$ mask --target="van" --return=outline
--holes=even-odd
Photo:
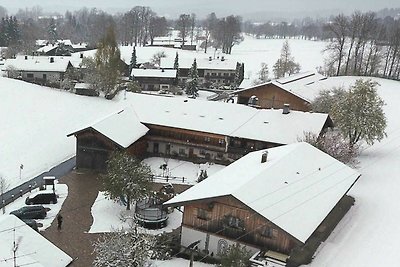
[[[57,203],[57,198],[56,194],[52,191],[39,191],[37,192],[36,192],[27,197],[25,203],[26,205],[43,204],[53,204]]]

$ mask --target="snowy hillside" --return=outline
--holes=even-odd
[[[386,131],[389,136],[382,141],[371,146],[365,146],[360,159],[361,163],[358,171],[363,174],[349,193],[355,197],[356,202],[325,243],[321,245],[318,255],[310,266],[315,267],[380,266],[398,266],[398,240],[400,236],[399,226],[400,212],[399,201],[400,180],[398,174],[400,170],[399,160],[400,156],[400,121],[398,117],[398,108],[400,104],[400,82],[381,79],[373,79],[379,82],[378,92],[387,104],[384,108],[388,121],[388,126]],[[346,86],[355,82],[356,77],[340,77],[336,78],[330,78],[322,83],[327,88],[334,86]]]
[[[65,136],[73,131],[113,112],[118,108],[118,103],[100,98],[93,98],[75,95],[70,93],[44,87],[6,78],[0,77],[0,123],[1,127],[0,136],[0,172],[10,184],[10,188],[27,180],[57,165],[61,162],[75,155],[75,138],[69,138]],[[19,180],[19,168],[23,164],[22,176]]]

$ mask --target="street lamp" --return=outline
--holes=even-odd
[[[24,167],[23,163],[22,165],[21,163],[19,170],[20,168],[19,175],[20,180],[22,175],[22,170]]]

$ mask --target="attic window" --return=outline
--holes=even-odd
[[[233,228],[240,229],[244,229],[244,221],[241,219],[240,218],[229,215],[228,215],[224,217],[224,222],[225,226],[227,226]]]
[[[200,219],[205,220],[209,220],[208,215],[208,214],[207,210],[201,208],[197,208],[197,218]]]
[[[278,231],[277,230],[272,228],[272,227],[267,226],[265,227],[261,230],[260,235],[267,238],[273,239],[277,238],[278,234]]]

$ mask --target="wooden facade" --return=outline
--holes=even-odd
[[[111,153],[115,151],[124,149],[113,141],[100,133],[91,128],[88,128],[76,133],[75,134],[77,140],[76,147],[76,166],[79,170],[81,168],[102,171],[106,170],[106,163]],[[147,145],[146,141],[142,138],[124,150],[131,155],[141,158],[145,153]]]
[[[155,125],[145,124],[150,130],[146,136],[147,143],[147,153],[154,155],[179,157],[184,159],[187,158],[194,160],[199,159],[212,160],[221,163],[229,163],[238,159],[248,153],[256,150],[279,146],[280,144],[258,141],[232,137],[216,134],[177,128]]]
[[[302,243],[265,218],[261,216],[239,201],[230,195],[223,197],[201,200],[188,204],[184,204],[184,212],[182,222],[183,226],[227,238],[233,240],[237,240],[243,243],[262,249],[272,250],[289,255],[294,248],[302,244]]]
[[[311,110],[310,103],[304,99],[289,92],[272,83],[266,83],[268,84],[263,84],[250,89],[244,90],[238,92],[238,103],[247,105],[249,100],[251,96],[256,96],[258,99],[257,105],[261,108],[269,109],[271,108],[278,109],[282,109],[284,106],[284,104],[289,104],[291,109],[306,112]]]

